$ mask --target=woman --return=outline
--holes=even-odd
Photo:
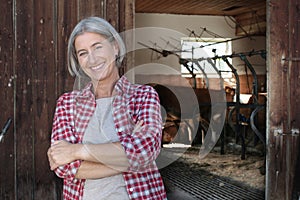
[[[51,146],[48,151],[48,157],[51,169],[60,177],[64,179],[64,186],[63,191],[64,199],[106,199],[119,200],[128,199],[167,199],[161,176],[157,168],[155,160],[160,152],[162,123],[160,113],[160,106],[158,96],[154,89],[149,86],[131,84],[124,76],[120,77],[117,69],[121,65],[125,52],[125,45],[118,33],[107,21],[97,17],[90,17],[79,22],[70,35],[68,47],[68,67],[72,75],[82,76],[87,75],[90,79],[89,83],[81,90],[76,90],[64,94],[58,99],[54,119],[51,138]]]

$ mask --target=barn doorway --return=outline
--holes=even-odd
[[[175,189],[182,191],[181,195],[188,195],[184,198],[206,199],[213,197],[204,196],[215,192],[207,190],[201,192],[204,183],[200,183],[197,189],[197,181],[193,179],[193,186],[183,182],[184,178],[188,180],[202,173],[224,178],[218,184],[210,187],[222,191],[223,186],[233,184],[246,189],[253,195],[253,199],[264,199],[265,191],[265,174],[266,170],[265,161],[266,115],[265,111],[267,86],[266,73],[266,15],[265,10],[266,2],[255,4],[256,13],[248,12],[254,8],[244,3],[244,8],[233,3],[229,5],[219,5],[219,10],[224,10],[218,13],[216,9],[208,11],[213,2],[201,10],[197,4],[187,5],[185,1],[172,2],[172,6],[168,5],[168,1],[159,6],[147,1],[136,1],[135,14],[135,22],[136,28],[151,27],[157,27],[171,30],[170,36],[163,34],[156,38],[152,36],[144,40],[135,41],[142,46],[135,52],[135,66],[146,65],[166,65],[173,70],[146,70],[142,73],[138,69],[135,78],[136,82],[152,84],[159,94],[165,118],[164,135],[162,139],[164,156],[159,157],[162,173],[171,192],[169,194],[171,199]],[[216,96],[222,96],[218,101],[224,100],[226,104],[224,119],[224,127],[219,135],[213,135],[214,130],[209,125],[213,123],[211,116],[217,116],[211,113],[212,100]],[[206,135],[211,130],[211,140],[215,141],[215,145],[205,157],[198,156]],[[199,49],[204,49],[208,52],[200,52],[200,56],[195,56],[196,46],[189,46],[190,51],[183,50],[184,45],[183,40],[187,41],[202,42]],[[193,101],[183,100],[187,95],[186,81],[189,85],[189,89],[194,90],[198,104],[195,108]],[[252,112],[257,108],[256,113],[252,120],[255,125],[255,132],[251,127],[250,119]],[[221,51],[217,44],[225,44],[225,50]],[[248,22],[243,27],[239,26],[248,16]],[[234,11],[241,12],[234,19],[232,16]],[[203,57],[212,59],[204,62]],[[223,95],[217,95],[221,89]],[[227,10],[229,16],[223,14]],[[180,32],[173,35],[173,31]],[[184,111],[190,114],[189,118]],[[195,109],[187,109],[191,106]],[[198,176],[198,180],[204,179]],[[253,91],[256,96],[253,98]],[[215,68],[210,66],[214,64]]]

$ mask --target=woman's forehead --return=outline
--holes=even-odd
[[[90,46],[94,44],[95,43],[109,43],[109,42],[106,37],[98,33],[85,32],[85,33],[78,35],[75,39],[75,43],[74,41],[75,47],[82,46]]]

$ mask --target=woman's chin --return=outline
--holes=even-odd
[[[89,77],[90,77],[92,81],[98,81],[102,79],[103,79],[104,75],[104,73],[103,72],[99,73],[101,72],[93,72],[91,73],[90,73]]]

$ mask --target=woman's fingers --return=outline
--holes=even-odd
[[[133,132],[136,133],[134,132],[139,132],[143,127],[143,122],[144,124],[143,120],[139,121],[138,121],[134,128]]]
[[[57,168],[59,166],[56,164],[55,163],[51,153],[51,148],[49,148],[47,152],[48,160],[49,161],[50,169],[53,170]]]
[[[59,166],[72,162],[74,159],[72,156],[73,149],[71,148],[72,146],[73,145],[65,141],[61,140],[62,141],[57,141],[53,142],[52,146],[49,148],[47,153],[48,157],[49,163],[51,170],[53,170]]]

